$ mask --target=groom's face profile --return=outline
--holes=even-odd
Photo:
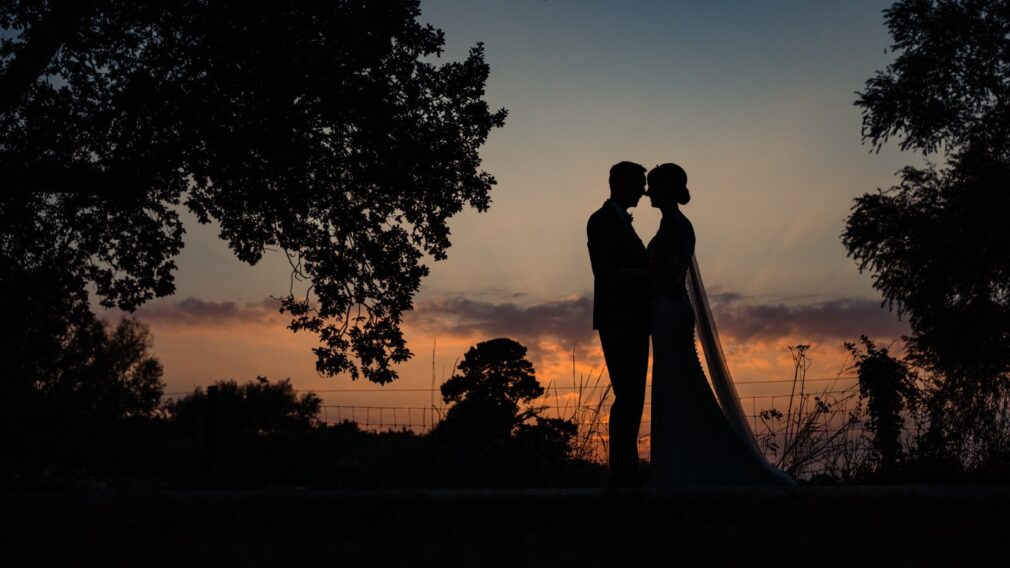
[[[644,173],[628,173],[614,185],[613,197],[622,207],[636,207],[641,197],[645,194],[646,182],[646,177]]]

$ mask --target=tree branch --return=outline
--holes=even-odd
[[[63,44],[89,15],[94,12],[100,0],[50,0],[51,8],[40,20],[27,31],[29,39],[0,76],[0,114],[5,114],[19,103],[32,85],[44,71]]]

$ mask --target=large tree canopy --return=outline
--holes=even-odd
[[[913,361],[940,377],[940,399],[950,414],[933,422],[937,429],[969,415],[976,429],[1010,392],[1010,196],[1007,185],[1010,175],[1010,3],[1005,0],[900,0],[884,13],[893,40],[894,62],[868,81],[856,104],[863,108],[863,137],[877,149],[892,136],[901,138],[901,148],[944,157],[944,167],[903,168],[899,186],[858,197],[842,237],[849,254],[873,275],[874,284],[886,300],[908,315],[912,331],[908,345]]]
[[[221,235],[239,259],[254,265],[268,249],[282,249],[292,259],[293,283],[307,281],[305,289],[289,289],[282,308],[292,314],[291,329],[318,333],[317,368],[323,374],[347,373],[384,383],[397,377],[391,365],[410,357],[399,326],[424,275],[423,254],[441,260],[450,244],[446,220],[466,206],[487,209],[493,177],[480,170],[479,150],[492,128],[503,126],[505,110],[491,111],[483,99],[488,70],[479,44],[464,61],[436,64],[445,40],[438,29],[418,23],[418,0],[323,0],[135,2],[131,0],[0,0],[0,24],[5,30],[0,52],[0,245],[5,294],[44,273],[62,274],[50,303],[86,301],[90,285],[103,305],[132,310],[149,299],[173,293],[174,260],[184,243],[179,208],[186,207],[203,222],[219,222]]]

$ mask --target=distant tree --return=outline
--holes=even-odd
[[[158,410],[164,388],[162,364],[150,353],[152,342],[146,326],[136,320],[125,318],[113,327],[103,320],[93,320],[69,326],[46,350],[54,359],[35,369],[34,380],[28,384],[18,384],[18,389],[30,391],[23,398],[8,400],[9,406],[6,410],[23,421],[43,421],[56,424],[72,422],[107,423],[132,416],[151,417]]]
[[[260,376],[242,385],[233,380],[214,382],[218,390],[215,409],[218,434],[223,438],[245,437],[250,438],[289,434],[304,434],[317,424],[322,401],[315,393],[296,393],[289,379],[271,383],[268,378]],[[184,431],[195,436],[202,432],[207,420],[208,400],[206,389],[197,386],[194,392],[166,405],[170,419]]]
[[[1010,5],[1004,0],[900,0],[884,12],[897,55],[892,64],[869,80],[856,102],[863,110],[863,138],[879,149],[891,136],[901,137],[900,147],[928,154],[942,153],[946,167],[903,168],[900,185],[857,198],[841,239],[849,254],[859,262],[860,270],[869,270],[884,300],[908,316],[912,332],[907,342],[910,359],[941,379],[934,394],[947,402],[933,406],[964,414],[991,415],[1010,391],[1010,259],[1007,253],[1010,234],[1010,94]]]
[[[532,422],[528,421],[518,425],[513,433],[512,440],[515,455],[520,456],[527,461],[536,460],[539,466],[555,466],[562,460],[573,454],[573,441],[578,432],[578,426],[574,421],[562,418],[549,418],[538,414]]]
[[[895,465],[904,455],[901,438],[905,421],[903,413],[916,404],[917,394],[914,373],[906,363],[892,356],[887,348],[879,347],[865,336],[861,336],[861,345],[846,342],[846,347],[854,359],[854,366],[858,376],[860,396],[867,400],[868,419],[865,426],[874,435],[873,446],[881,465],[887,467]]]
[[[23,353],[17,362],[3,361],[4,370],[14,374],[4,376],[4,394],[0,398],[0,443],[4,446],[5,466],[32,478],[51,466],[56,477],[75,475],[70,472],[114,469],[147,447],[141,441],[145,432],[157,426],[164,387],[162,365],[151,352],[152,342],[147,328],[136,320],[125,318],[114,325],[91,317],[75,320],[67,313],[60,318],[34,322],[33,335],[12,334],[3,336],[7,349]],[[28,304],[38,298],[28,291],[22,300]],[[11,306],[11,312],[22,308],[16,301]],[[59,282],[58,275],[47,283]]]
[[[259,375],[255,380],[240,384],[234,380],[218,381],[206,389],[197,386],[191,394],[165,404],[168,438],[180,451],[178,465],[172,464],[172,468],[189,466],[189,473],[215,485],[230,487],[280,483],[325,482],[318,467],[333,451],[320,436],[323,432],[318,416],[323,401],[314,393],[296,393],[289,379],[273,382]],[[209,393],[212,387],[216,392],[212,398]]]
[[[482,97],[489,70],[479,43],[464,61],[435,65],[445,41],[441,31],[419,23],[419,0],[307,2],[297,0],[150,2],[123,0],[19,0],[0,3],[0,225],[0,262],[5,270],[0,297],[15,297],[33,283],[59,274],[58,283],[37,289],[40,297],[14,326],[31,330],[33,320],[46,321],[69,304],[77,311],[89,311],[89,286],[104,306],[132,310],[147,300],[174,292],[174,258],[182,248],[181,207],[191,210],[202,223],[219,222],[222,237],[240,260],[254,265],[267,250],[282,249],[292,261],[292,281],[310,280],[305,290],[290,289],[281,309],[292,314],[291,329],[318,333],[317,368],[323,374],[351,373],[383,384],[397,377],[391,364],[410,357],[399,326],[426,271],[421,256],[443,259],[450,244],[447,220],[468,205],[485,211],[494,179],[480,170],[479,150],[492,128],[503,126],[505,110],[491,111]],[[0,359],[25,354],[3,350]]]
[[[479,343],[467,351],[458,367],[458,372],[440,387],[444,402],[454,404],[450,407],[442,424],[446,435],[455,440],[482,443],[489,441],[501,441],[509,437],[517,426],[531,416],[530,410],[521,411],[520,406],[542,396],[544,391],[535,377],[533,365],[525,357],[527,351],[525,347],[511,339],[499,338]]]
[[[444,402],[452,403],[436,433],[449,444],[475,448],[507,444],[556,457],[564,457],[576,432],[576,425],[568,421],[540,416],[540,409],[529,405],[544,394],[544,389],[536,379],[533,364],[526,358],[527,348],[512,339],[499,338],[481,342],[469,349],[458,366],[458,372],[442,385],[441,390]]]
[[[46,398],[71,401],[68,405],[82,409],[84,413],[100,417],[117,418],[128,416],[152,416],[159,407],[164,389],[162,364],[150,351],[154,345],[147,327],[135,319],[124,318],[113,328],[103,321],[96,321],[76,328],[62,354],[52,381],[41,385]]]

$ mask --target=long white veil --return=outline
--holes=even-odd
[[[696,258],[693,255],[687,277],[687,286],[695,313],[697,333],[705,358],[711,382],[718,401],[727,419],[737,433],[766,466],[772,470],[777,471],[768,461],[758,446],[755,436],[745,416],[721,346],[720,340],[710,308]]]

